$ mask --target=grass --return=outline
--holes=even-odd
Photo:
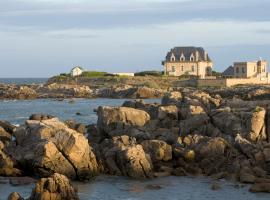
[[[81,77],[103,77],[107,75],[109,73],[105,72],[93,71],[86,71],[82,73]]]

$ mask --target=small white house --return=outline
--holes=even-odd
[[[70,73],[72,77],[79,76],[84,72],[84,69],[82,67],[78,66],[77,66],[73,68],[72,69]]]

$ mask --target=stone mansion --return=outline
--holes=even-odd
[[[212,76],[212,70],[213,64],[207,52],[201,47],[175,47],[168,52],[164,62],[163,60],[162,64],[164,65],[164,71],[165,75],[174,76],[189,75],[193,75],[203,79],[208,76]]]

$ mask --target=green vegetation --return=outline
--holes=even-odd
[[[135,73],[135,76],[162,76],[164,73],[161,71],[141,71],[143,72],[139,72]]]
[[[212,76],[221,77],[222,75],[222,73],[216,71],[212,71]]]
[[[257,106],[254,111],[254,113],[262,111],[264,109],[261,107]]]
[[[108,75],[108,73],[106,72],[92,71],[86,71],[82,73],[81,77],[103,77]]]

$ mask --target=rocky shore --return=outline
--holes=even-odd
[[[126,101],[121,107],[114,107],[104,106],[97,109],[98,120],[96,125],[89,125],[83,128],[74,122],[61,122],[57,117],[46,115],[33,115],[23,125],[16,127],[7,122],[0,122],[0,176],[12,177],[29,176],[41,178],[29,199],[77,199],[76,190],[68,180],[88,181],[99,174],[106,174],[136,178],[152,178],[172,175],[177,176],[207,176],[215,180],[226,179],[237,184],[251,184],[250,192],[270,192],[270,111],[267,88],[262,86],[252,90],[245,88],[201,90],[189,88],[179,88],[175,91],[164,94],[160,104],[146,104],[142,100]],[[22,199],[18,193],[12,193],[9,199]],[[213,190],[219,189],[219,185],[212,184]]]
[[[0,84],[0,99],[9,100],[18,99],[16,100],[37,99],[48,99],[46,98],[55,99],[80,98],[117,98],[115,99],[126,98],[134,99],[138,98],[143,99],[156,98],[160,98],[168,91],[164,89],[157,89],[144,86],[134,86],[128,85],[112,86],[104,88],[95,88],[91,89],[90,87],[85,85],[63,84],[51,83],[53,84],[43,85],[10,85]]]

